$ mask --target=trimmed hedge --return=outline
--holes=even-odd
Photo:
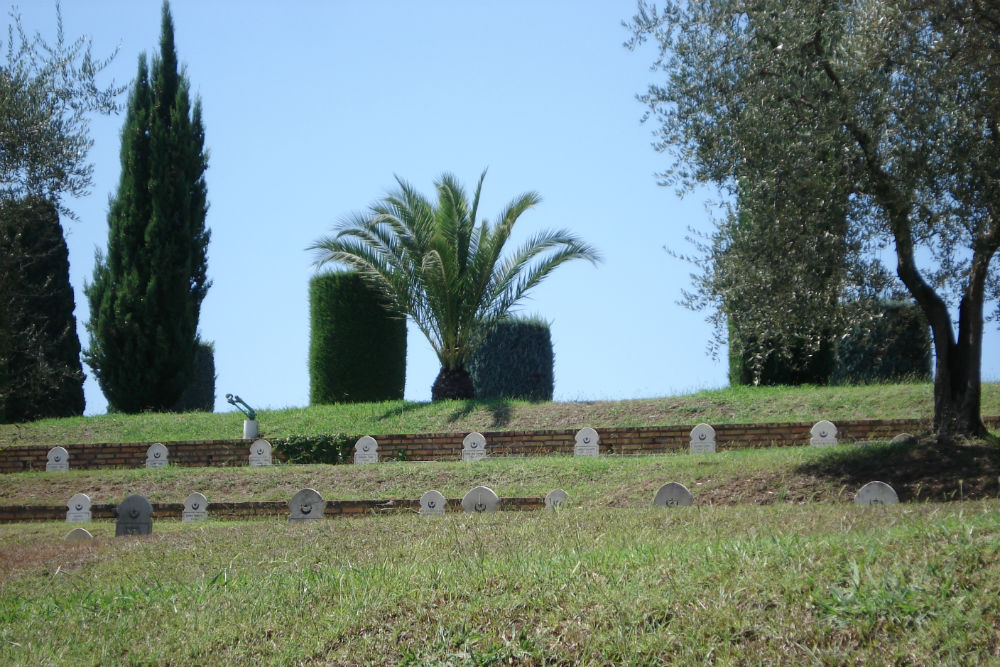
[[[380,294],[365,282],[359,274],[351,272],[318,274],[310,282],[310,347],[309,351],[310,401],[312,405],[348,402],[372,402],[402,399],[405,385],[406,355],[406,319],[390,311]]]
[[[213,412],[215,404],[216,376],[214,360],[214,344],[198,340],[194,358],[194,369],[192,381],[183,392],[178,400],[170,410],[174,412],[185,412],[196,411]]]
[[[820,385],[827,384],[836,365],[836,353],[834,344],[830,341],[824,341],[808,360],[804,352],[796,356],[805,363],[790,364],[787,360],[769,356],[762,367],[758,384],[766,386],[814,384]],[[732,386],[749,385],[754,384],[753,370],[750,361],[756,350],[765,349],[766,342],[760,343],[756,339],[740,340],[735,335],[730,324],[729,349],[729,381]],[[800,345],[797,349],[804,349],[805,345]]]
[[[517,399],[547,401],[552,400],[554,385],[554,357],[549,324],[538,318],[507,318],[499,323],[489,334],[471,358],[467,369],[472,379],[478,399]]]

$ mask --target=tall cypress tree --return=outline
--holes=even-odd
[[[87,326],[91,340],[85,355],[113,411],[130,412],[170,409],[191,381],[198,342],[197,331],[201,303],[209,287],[206,252],[211,233],[205,226],[207,203],[204,174],[207,166],[199,98],[191,106],[187,77],[178,70],[171,13],[167,2],[163,3],[160,53],[147,69],[146,54],[140,55],[136,80],[130,95],[122,136],[120,185],[110,204],[107,255],[98,253],[93,280],[86,288],[92,316]]]

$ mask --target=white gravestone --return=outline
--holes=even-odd
[[[166,446],[161,443],[155,443],[149,447],[147,451],[146,468],[153,469],[163,468],[168,466],[168,450]]]
[[[148,535],[152,533],[152,507],[148,499],[140,495],[131,495],[124,500],[118,508],[118,518],[116,524],[116,536],[141,535]]]
[[[367,435],[362,437],[357,441],[355,447],[354,464],[373,464],[378,462],[378,445],[376,440],[372,437]]]
[[[489,487],[479,486],[470,491],[463,499],[462,504],[463,510],[468,513],[489,513],[498,511],[500,502],[498,496]]]
[[[463,440],[462,461],[482,461],[486,456],[486,440],[484,436],[476,431],[467,435]]]
[[[690,453],[716,453],[716,435],[715,430],[712,426],[702,423],[694,427],[690,433],[690,445],[689,449]]]
[[[890,442],[892,444],[912,444],[916,442],[916,438],[912,435],[908,433],[900,433],[893,438]]]
[[[46,471],[65,471],[69,470],[69,456],[67,450],[59,445],[49,450],[47,456]]]
[[[89,540],[93,538],[93,535],[87,530],[81,527],[77,527],[69,532],[64,538],[64,540],[72,542]]]
[[[272,465],[272,446],[266,439],[257,439],[251,444],[249,452],[249,466],[256,467],[264,467]]]
[[[595,429],[587,427],[578,431],[575,437],[574,456],[583,457],[599,457],[599,435]]]
[[[324,519],[325,502],[319,493],[312,489],[308,488],[297,492],[289,502],[290,515],[288,521],[297,521],[320,520]]]
[[[873,481],[865,485],[856,493],[854,503],[861,505],[891,505],[898,504],[898,497],[892,486],[880,481]]]
[[[546,509],[551,509],[555,510],[560,509],[565,506],[568,501],[569,497],[568,493],[559,487],[546,495],[544,499]]]
[[[445,514],[446,510],[446,498],[439,492],[435,490],[431,490],[422,495],[420,499],[420,506],[418,514],[423,515],[432,515]]]
[[[689,506],[693,504],[693,497],[689,490],[683,485],[677,482],[671,482],[662,486],[655,495],[653,502],[653,506],[662,507]]]
[[[78,493],[71,498],[67,504],[68,511],[66,517],[66,522],[87,522],[91,521],[91,499],[86,494]]]
[[[838,444],[837,433],[837,428],[832,422],[824,420],[815,424],[810,431],[811,434],[810,445],[815,446],[832,446]]]
[[[196,492],[189,495],[184,504],[184,509],[182,515],[182,522],[193,522],[207,520],[208,516],[207,510],[208,504],[207,498],[201,493]]]

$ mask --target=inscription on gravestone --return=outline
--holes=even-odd
[[[72,542],[89,540],[93,538],[92,534],[87,530],[81,527],[77,527],[69,532],[64,538],[64,540]]]
[[[118,507],[118,518],[116,524],[116,536],[141,535],[148,535],[152,533],[152,507],[148,499],[141,495],[136,494],[128,497]]]
[[[354,460],[354,464],[373,464],[378,462],[378,445],[376,440],[372,437],[367,435],[362,437],[356,442]]]
[[[208,516],[207,510],[208,502],[205,496],[200,493],[196,492],[189,495],[185,501],[182,516],[182,522],[191,522],[207,520]]]
[[[662,486],[655,495],[653,502],[653,506],[664,507],[689,506],[693,504],[693,497],[689,490],[683,485],[677,482],[671,482]]]
[[[91,499],[86,494],[78,493],[71,498],[67,504],[68,511],[66,517],[66,522],[87,522],[91,521]]]
[[[467,435],[463,440],[462,461],[482,461],[486,456],[486,440],[484,436],[476,431]]]
[[[443,494],[435,490],[431,490],[422,495],[420,499],[420,506],[418,514],[425,515],[432,515],[445,514],[446,510],[446,499]]]
[[[166,446],[161,443],[155,443],[148,448],[147,453],[146,468],[151,469],[156,469],[163,468],[168,466],[168,450]]]
[[[256,467],[264,467],[272,465],[272,446],[266,439],[257,439],[251,444],[249,452],[249,466]]]
[[[861,505],[891,505],[898,504],[898,497],[892,486],[880,481],[874,481],[866,484],[856,493],[854,503]]]
[[[838,444],[837,433],[837,428],[832,422],[824,420],[815,424],[810,431],[811,435],[810,444],[813,446],[832,446]]]
[[[574,456],[587,457],[599,457],[599,435],[595,429],[587,427],[578,431],[575,437]]]
[[[715,430],[712,426],[702,423],[694,427],[690,434],[690,453],[716,453],[716,435]]]
[[[500,502],[498,497],[492,489],[484,486],[478,486],[466,494],[462,501],[463,510],[468,513],[488,513],[498,511]]]
[[[546,495],[544,499],[546,509],[560,509],[568,502],[569,496],[567,492],[561,488],[557,488]]]
[[[46,471],[65,471],[69,470],[69,456],[67,450],[59,445],[50,449],[47,455]]]
[[[288,521],[297,521],[320,520],[324,519],[325,502],[319,493],[313,489],[309,488],[298,491],[289,502],[290,515]]]

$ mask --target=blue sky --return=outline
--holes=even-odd
[[[620,23],[634,14],[634,1],[377,2],[175,0],[171,5],[178,54],[195,93],[201,96],[209,157],[210,290],[201,310],[201,337],[216,344],[217,410],[230,410],[223,395],[236,392],[258,409],[308,405],[308,281],[315,271],[307,246],[351,212],[361,210],[392,187],[397,174],[431,196],[435,177],[450,170],[472,189],[482,169],[489,167],[480,212],[490,220],[513,196],[532,189],[544,200],[518,222],[522,236],[541,229],[567,227],[603,252],[603,264],[572,263],[557,270],[520,309],[550,320],[556,357],[555,397],[559,400],[627,399],[669,395],[726,386],[726,364],[706,353],[711,330],[704,317],[676,305],[694,269],[665,253],[664,246],[685,252],[687,227],[710,232],[709,191],[680,197],[655,182],[667,159],[652,149],[654,126],[639,122],[644,109],[634,96],[654,80],[651,49],[629,52],[622,45],[628,35]],[[65,221],[81,341],[86,346],[84,283],[92,274],[95,249],[106,246],[108,198],[118,185],[121,115],[92,120],[94,183],[91,196],[67,202],[80,220]],[[64,0],[63,17],[67,36],[90,35],[99,56],[121,47],[107,75],[124,84],[134,78],[138,55],[158,51],[160,1]],[[427,401],[439,364],[422,335],[410,327],[405,397]],[[55,3],[34,0],[19,7],[26,27],[54,36]],[[996,324],[988,324],[983,378],[1000,378]],[[107,404],[92,376],[85,384],[88,415],[104,413]]]

